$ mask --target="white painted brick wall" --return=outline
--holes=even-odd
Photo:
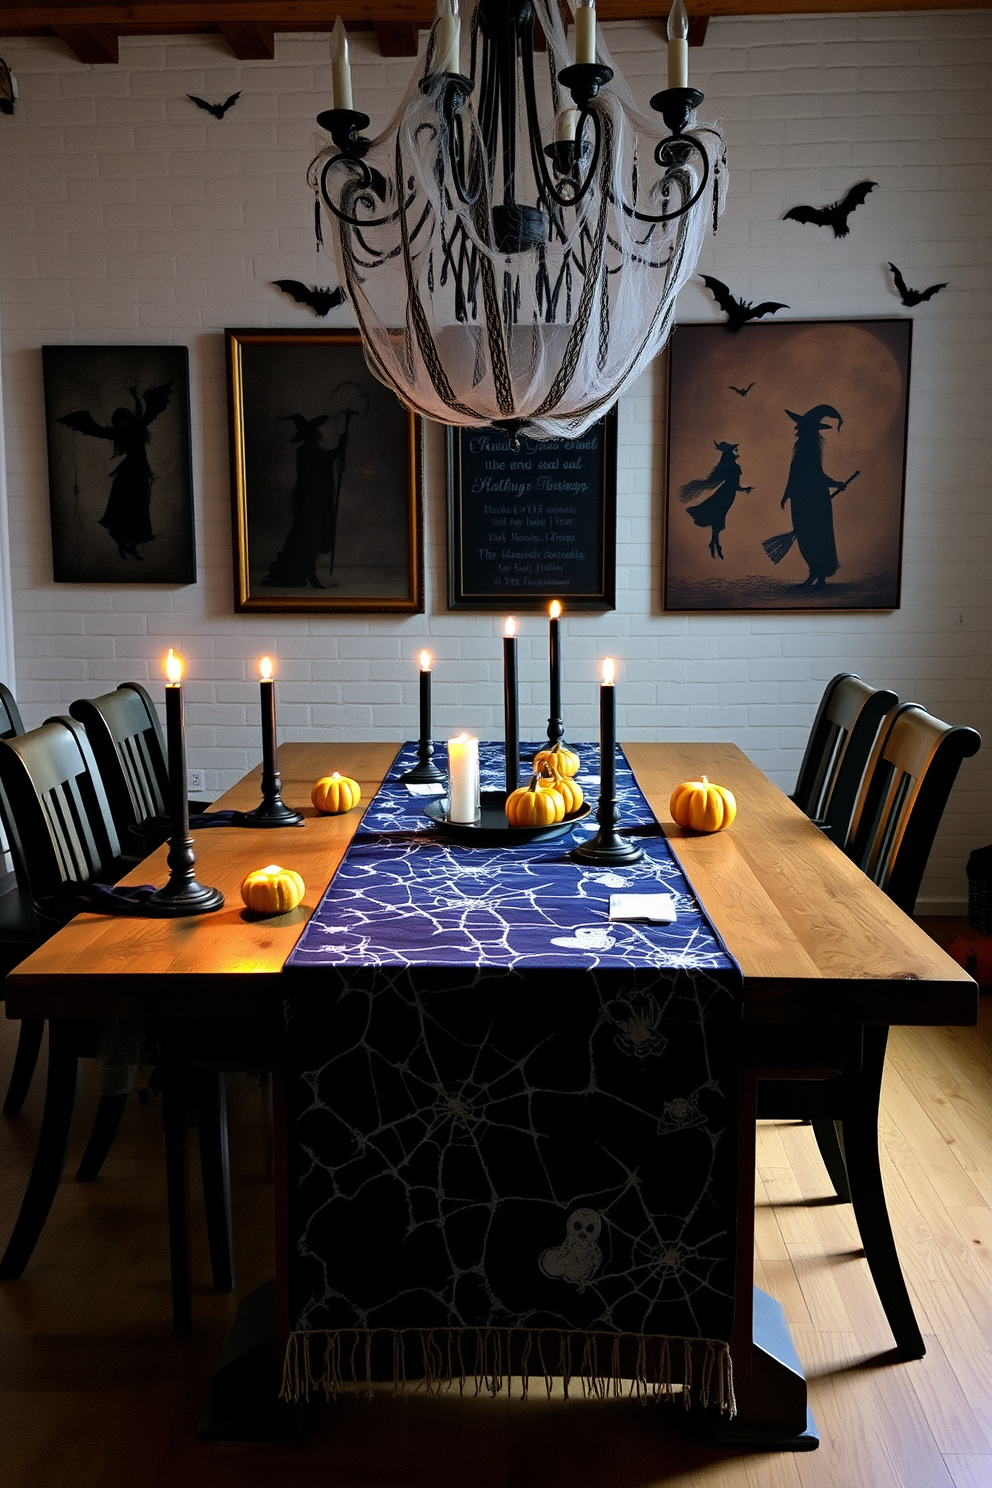
[[[396,738],[416,730],[416,653],[425,642],[436,652],[436,728],[499,733],[500,620],[446,610],[444,447],[439,429],[427,436],[427,614],[409,619],[235,616],[232,605],[227,422],[222,331],[225,326],[311,326],[314,319],[268,286],[278,276],[326,283],[334,268],[314,255],[305,167],[320,139],[312,118],[330,99],[327,38],[279,36],[274,63],[236,62],[218,37],[122,40],[120,66],[80,66],[56,40],[5,40],[2,52],[20,80],[17,114],[0,119],[0,324],[18,694],[28,725],[129,677],[159,686],[161,655],[173,643],[187,654],[191,762],[217,793],[259,756],[254,663],[265,649],[278,656],[283,736]],[[835,671],[850,669],[991,736],[990,585],[990,153],[992,14],[962,12],[714,19],[704,49],[691,52],[692,78],[708,94],[704,113],[724,121],[733,167],[728,209],[700,264],[749,299],[784,298],[797,318],[900,314],[884,265],[892,256],[916,285],[947,278],[950,288],[915,314],[902,610],[889,615],[679,616],[660,612],[661,495],[665,463],[661,369],[648,375],[620,407],[618,611],[566,621],[565,708],[573,737],[596,735],[596,662],[607,650],[621,659],[619,722],[630,738],[735,739],[780,785],[791,787],[819,693]],[[130,341],[185,344],[190,348],[199,583],[187,589],[52,584],[40,345]],[[992,839],[988,750],[965,765],[932,858],[923,894],[929,908],[962,902],[967,851]],[[608,44],[642,104],[664,79],[660,22],[606,26]],[[410,61],[382,59],[367,38],[353,39],[355,97],[381,127],[411,74]],[[780,221],[789,205],[832,200],[865,174],[881,183],[845,240]],[[521,646],[522,706],[526,729],[538,735],[546,718],[544,624],[525,616]],[[186,93],[220,99],[241,88],[242,99],[220,124],[195,110]],[[698,281],[682,293],[680,319],[707,320],[717,313]],[[348,323],[346,308],[323,323]]]

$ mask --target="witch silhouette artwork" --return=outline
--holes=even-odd
[[[844,481],[827,476],[823,468],[823,431],[830,429],[830,420],[836,420],[838,432],[844,422],[838,411],[829,404],[820,404],[801,415],[786,410],[787,416],[795,423],[796,439],[785,491],[781,501],[782,510],[789,502],[794,529],[765,540],[762,545],[771,561],[777,564],[790,550],[794,540],[808,568],[808,576],[798,587],[814,590],[822,589],[839,568],[834,532],[833,501],[861,473],[857,470]]]
[[[688,507],[688,514],[699,528],[709,528],[711,534],[709,546],[711,557],[723,559],[724,555],[719,539],[726,526],[727,516],[739,492],[750,493],[753,487],[740,485],[742,471],[738,459],[738,444],[722,441],[713,441],[721,457],[707,477],[689,482],[680,488],[679,496],[683,504],[692,501],[705,491],[712,490],[713,494],[697,505]]]
[[[343,384],[334,390],[332,401],[340,405],[335,413],[328,412],[308,419],[299,413],[282,416],[279,421],[292,423],[296,430],[290,441],[298,446],[295,465],[296,480],[291,495],[292,522],[285,541],[261,583],[270,587],[328,587],[318,576],[318,562],[323,556],[327,558],[328,574],[327,584],[333,584],[339,510],[351,420],[367,413],[368,399],[354,384]],[[343,415],[344,426],[335,446],[324,446],[324,426],[330,418]]]
[[[170,381],[148,389],[139,397],[136,383],[129,384],[132,408],[120,406],[113,411],[109,425],[98,424],[89,410],[78,410],[61,416],[57,422],[77,432],[113,443],[112,457],[121,461],[111,472],[111,486],[106,508],[98,520],[116,545],[120,558],[142,560],[138,547],[154,540],[150,511],[152,488],[155,477],[149,461],[147,450],[151,437],[150,426],[167,409],[174,385]]]

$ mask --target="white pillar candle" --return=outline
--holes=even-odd
[[[480,813],[479,745],[478,738],[464,733],[448,740],[448,771],[450,802],[449,818],[452,822],[469,823],[479,819]]]
[[[436,20],[435,37],[435,54],[434,73],[459,73],[460,27],[460,19],[457,14],[443,13]]]
[[[667,50],[668,82],[669,88],[684,88],[688,86],[688,17],[683,0],[674,0],[667,22],[668,46]]]
[[[331,35],[332,80],[334,104],[335,109],[353,110],[353,105],[348,36],[339,15],[335,21]]]
[[[588,0],[588,3],[580,3],[575,12],[575,63],[596,63],[596,12],[593,0]]]

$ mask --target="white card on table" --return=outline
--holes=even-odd
[[[406,783],[406,788],[411,795],[420,797],[427,796],[436,796],[446,794],[446,786],[442,783]]]
[[[609,920],[626,922],[645,921],[653,923],[669,924],[677,920],[675,905],[672,895],[665,893],[651,894],[610,894]]]

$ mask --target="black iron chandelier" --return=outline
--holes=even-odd
[[[339,274],[358,319],[369,366],[412,410],[444,423],[472,427],[498,425],[511,437],[577,437],[606,412],[663,346],[670,332],[677,293],[694,270],[705,230],[720,216],[726,187],[725,150],[716,128],[692,123],[703,94],[686,84],[687,20],[682,0],[676,0],[669,21],[668,87],[651,98],[652,116],[640,112],[597,35],[594,5],[583,0],[575,10],[574,55],[567,43],[556,0],[470,0],[463,36],[457,0],[440,0],[424,63],[389,126],[375,140],[364,137],[370,118],[353,107],[346,38],[339,19],[332,40],[334,106],[317,117],[334,141],[311,164],[308,180],[317,194],[318,238],[321,202],[330,210]],[[659,139],[658,114],[669,132]]]

